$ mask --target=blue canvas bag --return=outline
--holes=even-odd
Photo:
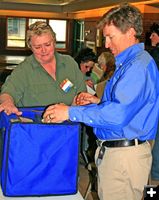
[[[78,171],[80,131],[80,127],[79,123],[65,122],[57,124],[53,123],[48,124],[44,123],[41,123],[41,116],[44,109],[39,107],[37,108],[19,108],[23,112],[22,117],[33,119],[33,122],[21,122],[14,114],[7,116],[4,112],[0,113],[0,126],[3,136],[3,153],[1,177],[1,183],[2,191],[5,196],[36,196],[59,195],[68,195],[77,193],[78,189]]]

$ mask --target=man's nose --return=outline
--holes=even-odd
[[[105,40],[105,48],[110,48],[110,40],[111,39],[107,38]]]

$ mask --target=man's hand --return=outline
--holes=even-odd
[[[66,104],[60,103],[62,104],[57,104],[49,106],[45,111],[43,115],[43,122],[50,123],[50,122],[55,123],[59,123],[69,119],[69,113],[68,115],[69,106],[64,105]]]
[[[100,99],[97,97],[89,93],[83,92],[79,94],[78,94],[76,98],[76,105],[85,105],[93,103],[96,104],[100,103]]]
[[[14,104],[14,102],[11,96],[7,94],[2,94],[0,97],[0,103],[1,101],[0,108],[0,112],[4,111],[7,115],[9,115],[13,113],[19,116],[20,115],[22,115],[22,112],[18,110],[18,109]]]

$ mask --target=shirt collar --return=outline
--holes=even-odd
[[[144,50],[144,43],[137,43],[139,44],[135,44],[129,47],[115,57],[116,61],[116,69],[117,69],[122,66],[122,65],[133,57],[133,55],[135,55],[142,50]]]
[[[62,58],[61,57],[62,55],[57,52],[53,53],[55,54],[56,64],[57,65],[58,63],[58,66],[64,65],[64,62]],[[33,53],[32,55],[31,55],[33,59],[32,60],[34,69],[35,68],[36,68],[42,65],[36,60],[36,59]]]
[[[62,58],[63,55],[57,52],[55,52],[56,65],[58,66],[62,66],[60,65],[65,66],[64,58]]]

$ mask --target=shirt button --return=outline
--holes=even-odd
[[[73,120],[76,121],[76,117],[73,117]]]

